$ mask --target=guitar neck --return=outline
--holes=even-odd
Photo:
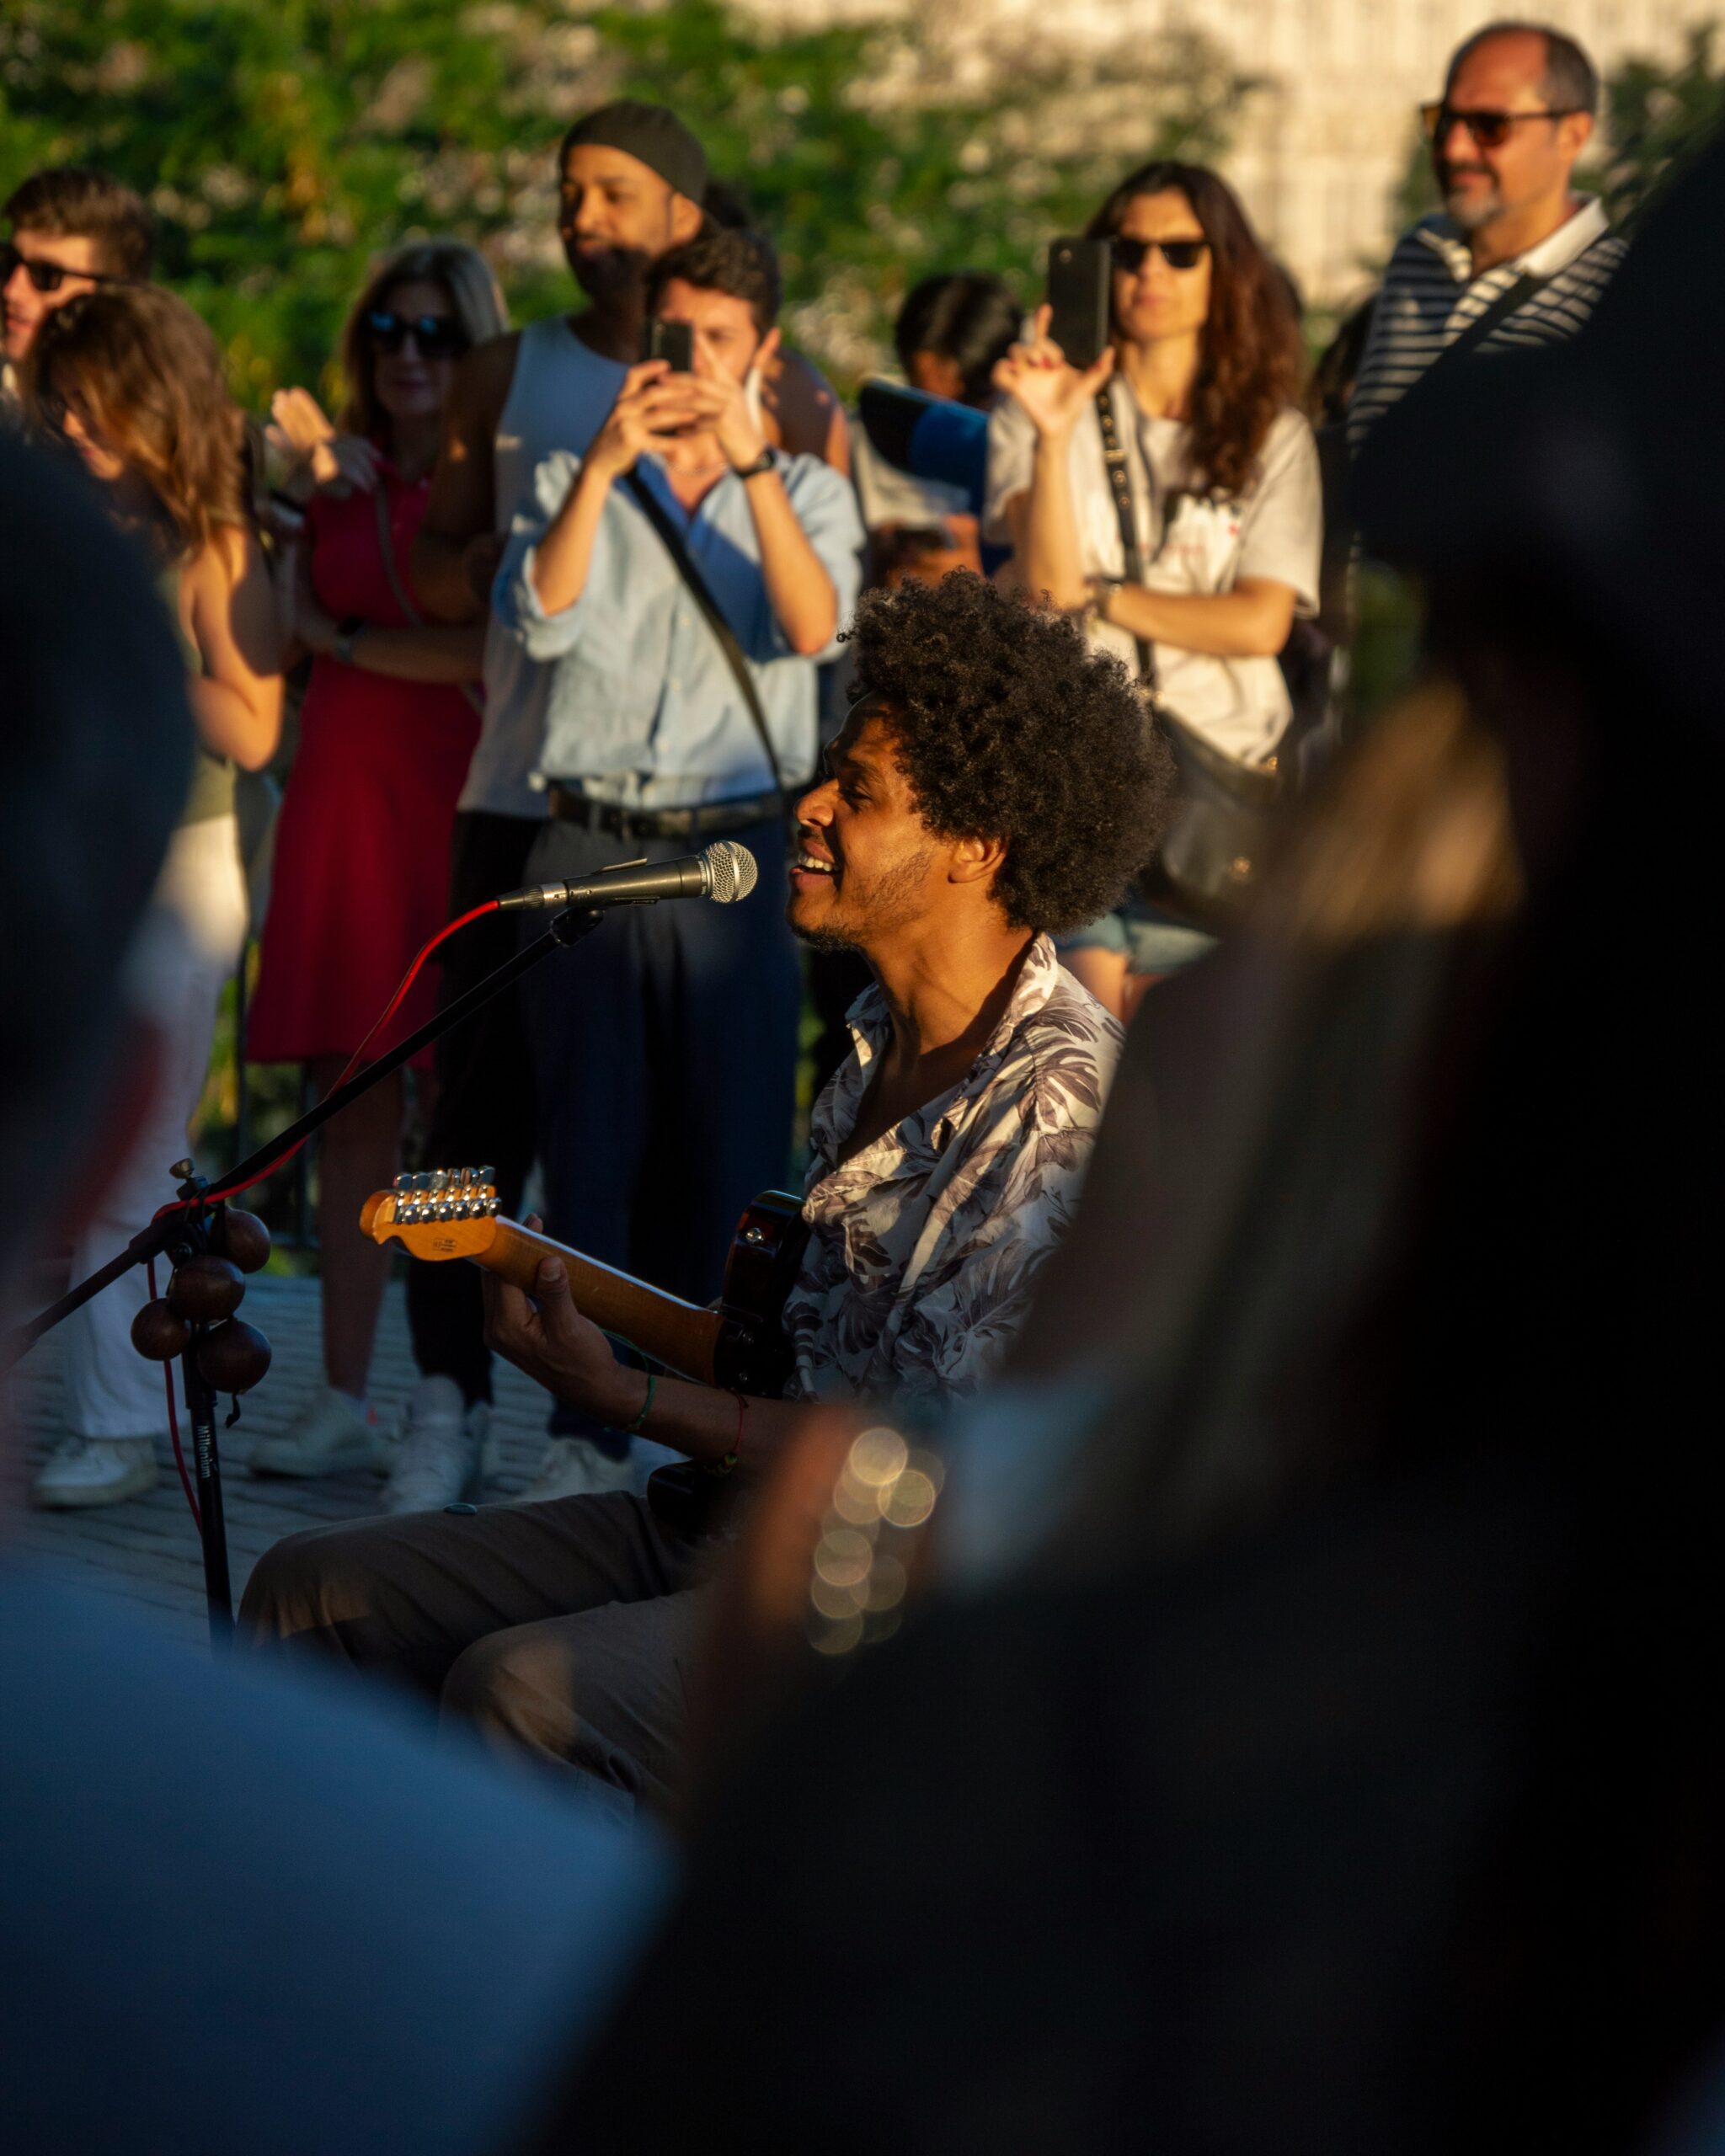
[[[505,1218],[498,1217],[489,1247],[473,1253],[474,1261],[529,1294],[534,1293],[539,1264],[548,1256],[560,1259],[567,1272],[573,1300],[584,1316],[673,1371],[702,1384],[715,1384],[719,1342],[727,1321],[719,1312],[692,1305],[651,1287]]]

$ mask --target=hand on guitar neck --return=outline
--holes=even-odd
[[[804,1410],[775,1398],[785,1367],[777,1316],[800,1260],[804,1232],[796,1199],[766,1193],[744,1212],[726,1269],[724,1292],[716,1310],[696,1307],[549,1241],[537,1215],[521,1225],[500,1217],[487,1169],[399,1177],[393,1191],[376,1193],[361,1211],[360,1228],[379,1243],[398,1239],[414,1256],[433,1261],[467,1257],[485,1269],[488,1343],[558,1398],[614,1428],[631,1429],[702,1462],[718,1463],[735,1450],[741,1470],[760,1468]],[[644,1421],[649,1383],[644,1372],[617,1361],[607,1330],[662,1364]]]

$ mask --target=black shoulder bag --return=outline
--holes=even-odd
[[[626,475],[625,484],[665,546],[686,587],[703,615],[731,670],[767,760],[780,803],[782,819],[788,830],[792,817],[792,799],[773,745],[750,666],[737,638],[674,523],[639,473],[633,470]]]
[[[1156,854],[1136,878],[1144,898],[1205,928],[1220,929],[1236,912],[1259,868],[1269,812],[1282,790],[1275,766],[1250,766],[1226,755],[1171,711],[1160,696],[1154,646],[1137,638],[1140,682],[1152,719],[1174,755],[1180,784],[1175,815]],[[1128,580],[1141,584],[1149,559],[1139,539],[1126,460],[1107,384],[1095,399],[1109,486],[1119,521]],[[1179,496],[1171,492],[1164,506],[1163,538],[1172,526]]]

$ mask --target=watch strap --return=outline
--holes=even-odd
[[[769,446],[763,449],[760,455],[746,466],[732,466],[733,472],[739,478],[746,481],[775,469],[776,459],[773,450]]]

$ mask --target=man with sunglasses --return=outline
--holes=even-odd
[[[13,371],[21,363],[45,316],[71,300],[105,283],[143,281],[151,275],[155,231],[150,211],[136,194],[104,173],[84,168],[62,167],[35,173],[20,184],[0,209],[11,227],[10,238],[0,243],[0,355],[3,355],[3,386],[0,386],[0,413],[14,403]]]
[[[1420,112],[1445,208],[1421,220],[1397,244],[1385,275],[1348,418],[1349,442],[1356,450],[1378,418],[1447,351],[1482,351],[1562,341],[1580,328],[1621,257],[1624,243],[1609,232],[1601,204],[1573,190],[1573,169],[1592,139],[1599,90],[1597,72],[1578,44],[1557,29],[1508,20],[1488,24],[1466,40],[1451,59],[1442,99]]]

